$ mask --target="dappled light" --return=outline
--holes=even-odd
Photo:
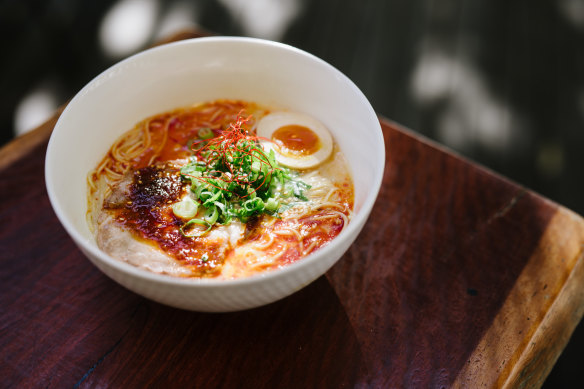
[[[236,20],[240,22],[245,33],[251,36],[268,39],[276,40],[280,40],[291,23],[301,10],[301,0],[219,0],[219,2],[225,6]]]
[[[45,84],[41,84],[31,91],[20,100],[14,114],[14,121],[15,133],[18,135],[24,134],[42,123],[52,115],[59,105],[57,93],[54,86]]]
[[[440,104],[437,121],[437,137],[439,141],[451,147],[469,153],[475,147],[480,147],[495,153],[503,152],[508,153],[512,151],[516,153],[526,149],[529,135],[525,127],[511,106],[504,104],[496,94],[490,90],[487,82],[477,69],[468,62],[449,55],[444,51],[432,49],[422,53],[412,75],[411,87],[414,98],[423,106]]]
[[[105,55],[115,58],[119,58],[129,55],[138,50],[147,44],[154,30],[159,5],[157,0],[121,0],[112,7],[106,14],[101,22],[99,34],[100,43]]]

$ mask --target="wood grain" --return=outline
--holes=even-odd
[[[50,207],[44,184],[44,152],[56,117],[29,135],[0,149],[0,333],[2,387],[257,387],[529,387],[541,385],[584,312],[584,221],[580,216],[448,151],[387,120],[381,119],[387,154],[384,181],[371,217],[357,241],[326,276],[286,299],[258,309],[228,314],[205,314],[169,308],[140,297],[115,284],[90,264],[67,236]]]
[[[29,132],[24,134],[3,146],[0,150],[0,170],[8,169],[8,166],[22,158],[26,157],[33,149],[44,143],[46,143],[57,121],[65,106],[63,106],[56,111],[46,122]]]
[[[584,261],[583,256],[584,242],[576,237],[584,237],[584,227],[580,217],[565,209],[560,208],[549,223],[534,253],[518,278],[514,286],[490,327],[481,340],[457,380],[457,386],[469,386],[462,383],[494,382],[501,387],[522,387],[541,386],[582,315],[584,311],[584,291],[581,286],[584,285]]]

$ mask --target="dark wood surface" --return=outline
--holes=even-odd
[[[0,387],[387,387],[516,387],[541,385],[584,313],[584,219],[570,211],[445,150],[390,121],[381,119],[386,145],[387,159],[382,189],[368,223],[353,246],[327,274],[291,297],[261,308],[230,314],[206,314],[173,309],[144,299],[115,284],[90,264],[67,236],[50,207],[44,184],[44,152],[56,117],[38,129],[0,149],[0,378]]]

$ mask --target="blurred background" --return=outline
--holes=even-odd
[[[334,65],[358,85],[379,114],[398,122],[515,181],[583,215],[584,201],[584,0],[341,0],[104,0],[100,1],[48,0],[0,0],[0,145],[40,124],[94,77],[114,63],[182,29],[201,28],[218,34],[260,37],[288,43],[310,52]],[[584,363],[584,327],[581,323],[545,384],[546,388],[574,387]]]

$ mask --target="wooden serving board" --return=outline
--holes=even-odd
[[[0,149],[0,374],[2,387],[303,387],[520,387],[541,385],[584,313],[584,221],[580,216],[430,142],[386,119],[380,118],[385,139],[387,158],[382,188],[370,218],[355,244],[325,276],[284,300],[257,309],[227,314],[211,314],[183,311],[154,303],[120,287],[93,267],[68,237],[50,207],[44,183],[44,159],[48,138],[60,112],[47,123]]]

